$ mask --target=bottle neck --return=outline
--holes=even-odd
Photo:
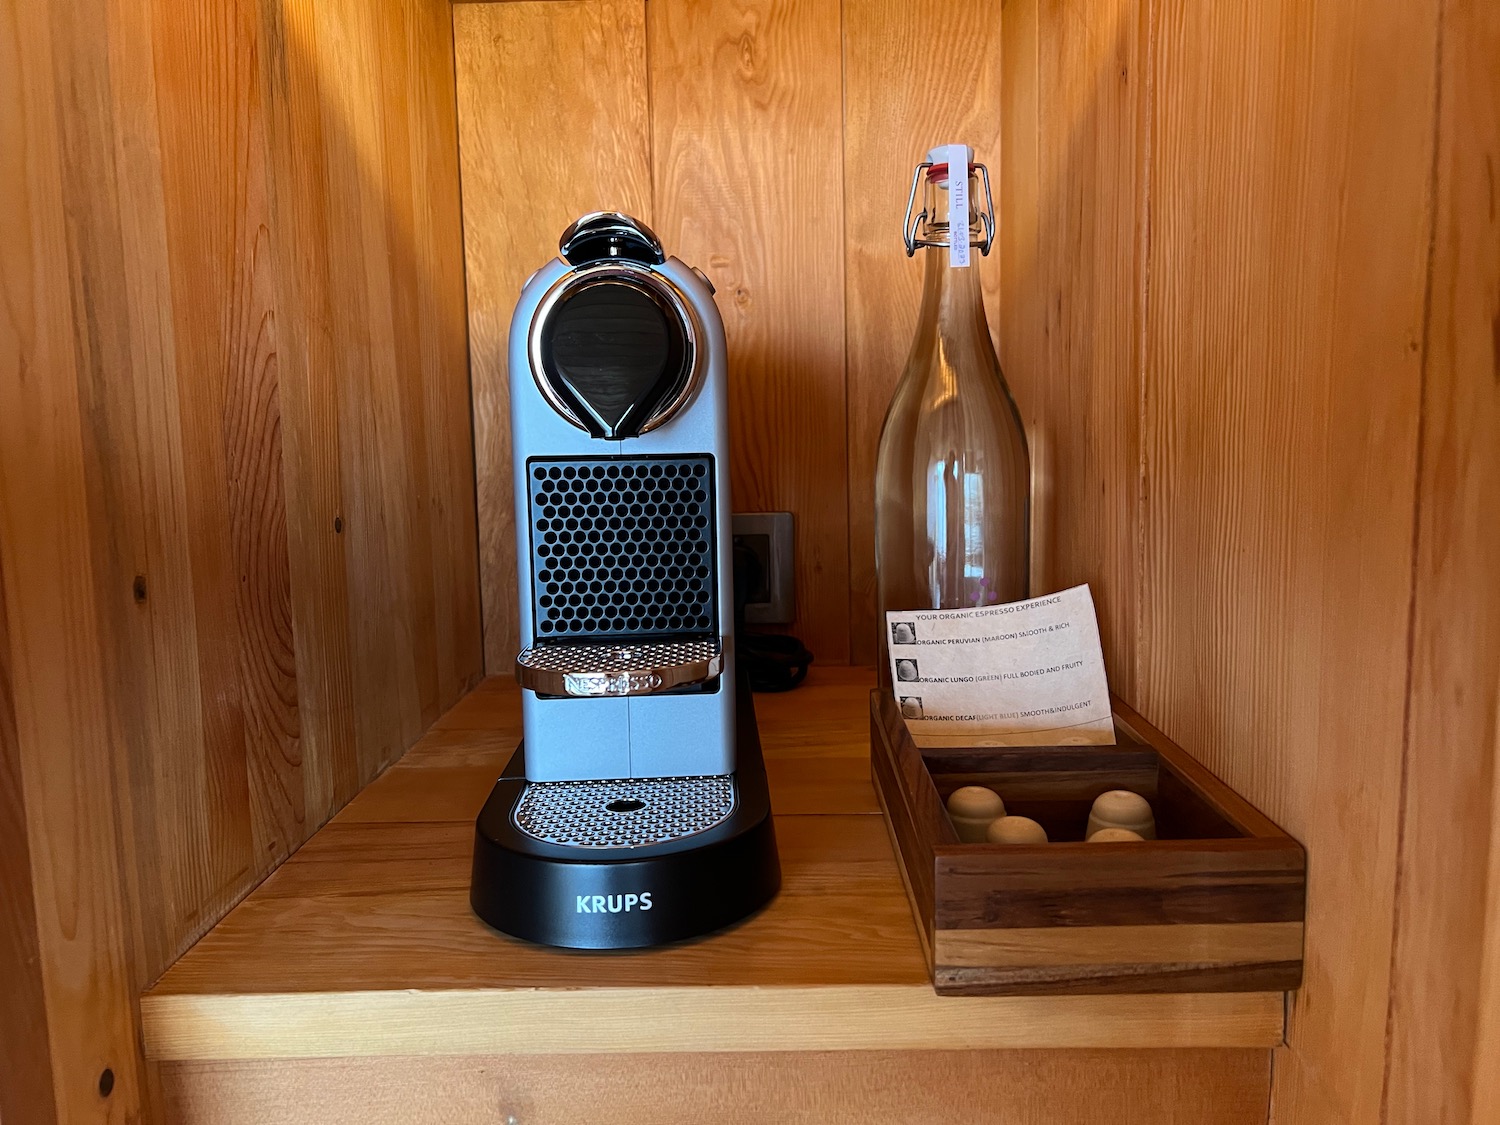
[[[949,263],[949,249],[943,245],[923,248],[925,258],[923,299],[919,321],[919,332],[937,332],[940,325],[978,324],[988,336],[988,328],[979,273],[976,262],[965,268],[952,267]]]

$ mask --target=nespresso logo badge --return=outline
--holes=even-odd
[[[638,895],[632,892],[622,895],[576,895],[575,913],[620,913],[638,909],[643,911],[652,909],[652,892],[643,892]]]
[[[568,695],[584,697],[636,695],[657,690],[663,686],[662,677],[654,672],[624,671],[565,672],[564,681]]]

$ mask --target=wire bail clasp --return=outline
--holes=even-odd
[[[944,247],[949,245],[949,241],[919,238],[919,234],[922,224],[930,218],[926,207],[914,215],[919,191],[923,175],[935,165],[931,160],[919,163],[914,170],[905,215],[903,233],[907,256],[912,257],[918,247]],[[984,205],[978,216],[985,236],[976,245],[983,255],[988,256],[993,243],[996,227],[990,179],[986,165],[977,162],[969,164],[969,169],[977,172],[983,185]]]

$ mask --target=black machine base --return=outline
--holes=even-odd
[[[726,820],[705,831],[672,842],[628,849],[597,849],[549,844],[520,831],[512,814],[525,789],[524,744],[519,745],[477,819],[470,901],[477,916],[501,932],[539,944],[582,949],[622,949],[659,945],[706,934],[743,919],[768,903],[780,888],[780,873],[764,767],[750,693],[742,689],[738,696],[736,763],[737,804]]]

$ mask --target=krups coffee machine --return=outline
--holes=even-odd
[[[501,932],[545,944],[583,948],[637,948],[703,934],[745,917],[773,898],[781,879],[750,691],[736,675],[725,340],[707,277],[665,253],[649,227],[623,214],[585,215],[563,233],[559,255],[527,280],[512,319],[509,348],[521,650],[514,667],[522,689],[524,738],[477,820],[470,902],[478,915]]]

